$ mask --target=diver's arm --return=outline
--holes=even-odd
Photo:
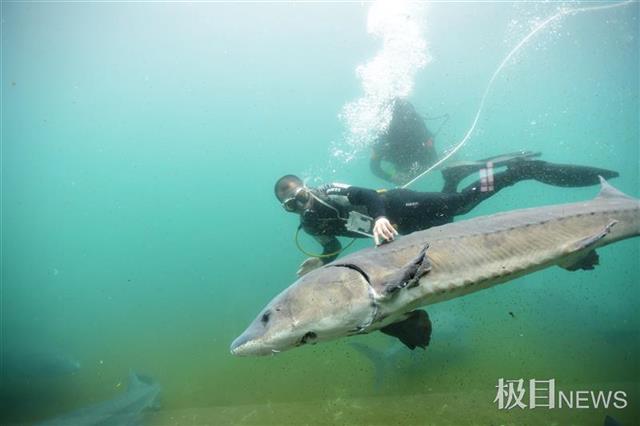
[[[397,233],[397,232],[390,222],[385,216],[385,211],[384,202],[378,192],[370,189],[358,187],[349,187],[348,190],[349,201],[355,205],[362,205],[366,206],[368,214],[375,220],[372,231],[375,244],[379,245],[384,242],[392,241]]]
[[[323,265],[331,262],[337,258],[342,248],[340,241],[334,236],[322,235],[318,235],[313,237],[322,245],[323,249],[321,260]],[[325,256],[330,255],[332,256]]]
[[[382,159],[377,152],[373,151],[370,161],[370,169],[374,175],[380,178],[389,182],[392,182],[392,176],[388,173],[383,170],[381,166]]]
[[[438,155],[435,146],[434,140],[434,136],[427,128],[427,138],[423,142],[422,147],[423,145],[423,155],[420,162],[423,167],[428,167],[435,163],[438,159]]]
[[[438,160],[438,156],[437,152],[435,148],[433,139],[429,139],[426,143],[426,155],[427,163],[429,166],[433,164]]]
[[[385,215],[385,209],[383,200],[376,190],[360,187],[350,186],[347,190],[348,201],[355,206],[365,206],[367,210],[368,215],[375,219]]]
[[[336,237],[332,236],[319,235],[314,237],[323,247],[323,255],[332,255],[325,257],[309,257],[301,264],[297,272],[297,276],[300,277],[311,271],[331,262],[337,258],[342,248],[340,242]]]

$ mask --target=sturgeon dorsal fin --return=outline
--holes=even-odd
[[[610,184],[601,176],[599,176],[601,186],[600,191],[597,196],[597,198],[632,198],[630,197],[614,187]]]

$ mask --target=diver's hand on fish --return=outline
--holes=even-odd
[[[383,243],[393,241],[395,237],[398,233],[394,227],[391,224],[387,218],[383,216],[377,219],[374,225],[373,231],[374,239],[376,246],[377,246]]]
[[[321,259],[316,257],[310,257],[305,260],[300,266],[297,272],[297,276],[300,277],[311,271],[320,267],[324,264]]]

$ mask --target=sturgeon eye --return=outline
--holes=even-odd
[[[261,318],[261,323],[262,321],[263,325],[266,325],[269,321],[271,313],[271,311],[268,311],[264,313]]]

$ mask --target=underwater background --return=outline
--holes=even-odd
[[[391,187],[369,173],[367,141],[355,143],[343,108],[366,94],[357,69],[380,53],[382,40],[366,30],[371,3],[2,2],[2,243],[0,424],[29,424],[112,398],[125,390],[129,370],[145,372],[162,386],[162,407],[145,418],[150,425],[265,424],[602,425],[607,414],[623,425],[640,424],[640,238],[623,241],[600,250],[600,264],[595,270],[574,272],[553,268],[459,299],[427,307],[435,331],[426,352],[400,349],[391,337],[376,333],[320,344],[264,358],[236,358],[228,347],[269,300],[296,279],[295,270],[305,258],[292,241],[299,218],[285,213],[273,195],[273,184],[283,174],[296,173],[314,184],[337,181],[373,188]],[[519,150],[541,151],[545,160],[609,168],[621,174],[610,183],[629,195],[640,197],[638,2],[620,7],[564,16],[541,31],[523,46],[495,80],[473,135],[451,160],[472,160]],[[450,115],[435,141],[440,153],[459,142],[471,125],[487,83],[502,60],[535,25],[563,8],[604,3],[503,3],[439,2],[427,4],[416,22],[425,43],[425,59],[398,71],[408,80],[402,89],[433,130],[440,123],[431,117]],[[629,396],[626,408],[499,410],[494,402],[498,379],[555,379],[560,390],[623,390]],[[527,180],[502,191],[465,216],[470,217],[519,208],[591,199],[599,188],[556,188]],[[436,170],[412,185],[415,190],[438,191],[443,181]],[[312,239],[302,235],[301,243],[311,251],[319,250]],[[57,357],[47,370],[38,359],[42,356]],[[372,245],[361,239],[348,252]],[[373,358],[363,355],[363,345],[376,354]]]

